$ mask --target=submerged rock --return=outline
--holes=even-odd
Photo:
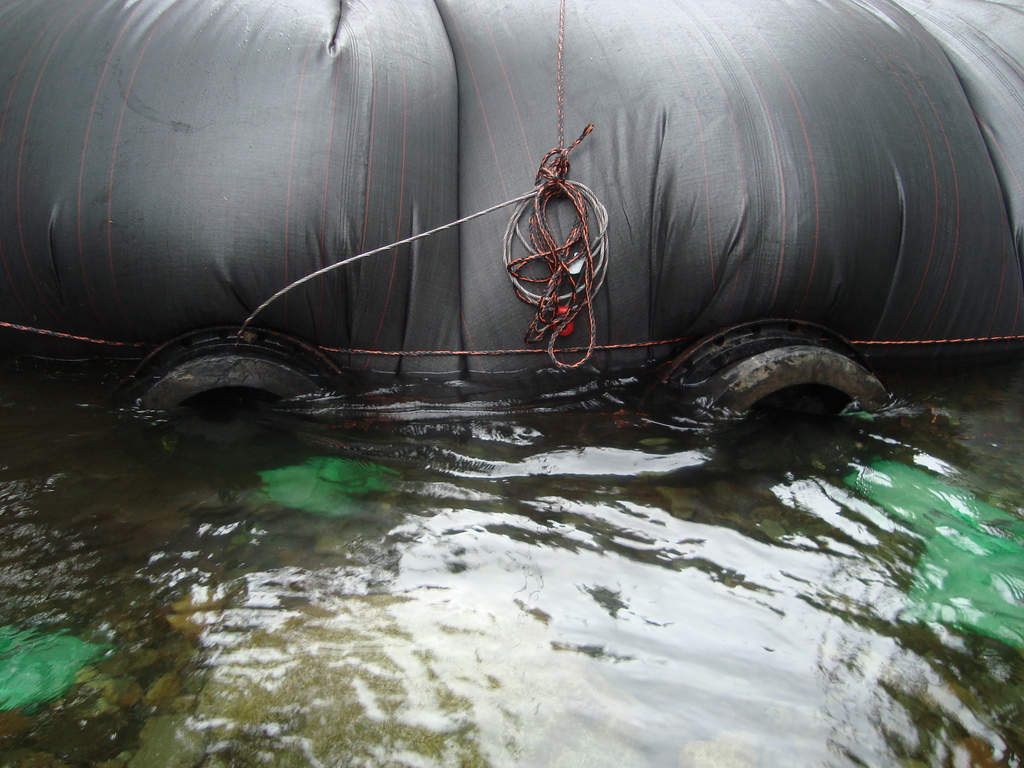
[[[514,605],[469,606],[429,594],[425,600],[377,596],[344,599],[330,616],[297,613],[280,626],[209,637],[220,645],[192,727],[205,732],[212,757],[241,765],[261,754],[273,756],[274,765],[284,768],[321,764],[478,766],[561,765],[615,766],[648,765],[632,727],[615,717],[622,695],[600,679],[588,657],[568,653],[551,656],[556,636],[550,628]]]
[[[680,768],[755,768],[758,764],[757,752],[754,745],[749,738],[741,734],[721,735],[714,740],[695,741],[686,746],[680,756]]]
[[[140,748],[128,764],[128,768],[193,768],[201,763],[206,756],[205,741],[201,734],[187,727],[185,715],[167,715],[150,719],[141,733]]]

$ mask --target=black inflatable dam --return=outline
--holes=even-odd
[[[343,388],[353,392],[393,381],[457,382],[483,394],[563,386],[596,377],[640,374],[721,408],[742,409],[768,398],[796,403],[806,396],[877,407],[885,398],[871,371],[891,366],[966,365],[1014,357],[1024,348],[1024,11],[1020,5],[976,0],[589,0],[521,0],[499,5],[476,0],[21,0],[0,5],[0,349],[9,354],[146,359],[128,388],[137,403],[162,408],[217,388],[253,389],[283,398]],[[257,312],[270,297],[307,275],[371,250],[377,252],[296,286]],[[494,211],[450,227],[444,226],[504,203]]]

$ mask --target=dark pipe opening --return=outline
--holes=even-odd
[[[277,394],[256,387],[242,386],[225,386],[202,391],[188,397],[166,412],[170,420],[164,420],[179,435],[201,438],[206,441],[224,445],[255,442],[268,431],[268,414],[282,398]]]
[[[757,410],[770,410],[803,413],[813,415],[836,415],[842,413],[853,401],[847,393],[830,386],[813,383],[809,383],[785,387],[764,397],[754,404],[753,408]]]
[[[279,395],[256,387],[240,386],[230,386],[211,389],[200,392],[187,398],[181,402],[179,406],[201,412],[207,416],[229,418],[240,410],[246,410],[258,405],[278,402],[282,399]]]

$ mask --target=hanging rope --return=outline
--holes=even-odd
[[[518,296],[538,308],[525,336],[526,343],[533,344],[547,340],[547,351],[553,363],[560,368],[575,368],[585,363],[592,355],[596,345],[596,334],[593,299],[604,283],[607,266],[607,210],[586,185],[566,179],[570,169],[569,154],[590,134],[594,126],[589,124],[571,146],[565,147],[564,128],[564,53],[566,0],[560,0],[559,9],[556,73],[557,105],[557,146],[543,157],[536,178],[536,191],[528,221],[528,234],[524,235],[520,226],[531,201],[525,200],[514,210],[505,233],[503,254],[506,267]],[[573,364],[558,359],[556,344],[559,338],[574,333],[576,319],[582,312],[586,320],[589,340],[584,355]],[[568,201],[575,219],[566,237],[559,239],[555,212],[559,201]],[[524,247],[527,255],[515,258],[512,254],[516,241]],[[596,234],[591,235],[591,216],[596,220]]]
[[[526,333],[525,340],[529,345],[547,341],[548,355],[558,368],[575,368],[586,362],[592,355],[597,342],[592,300],[603,284],[607,267],[607,211],[591,190],[584,185],[565,178],[569,171],[569,155],[592,130],[591,124],[571,146],[552,149],[544,158],[537,174],[535,195],[523,201],[514,209],[503,239],[503,258],[517,295],[523,300],[537,307],[537,313]],[[583,312],[589,333],[585,355],[572,364],[558,359],[556,344],[559,338],[573,334],[576,319]],[[567,236],[560,242],[556,236],[557,222],[552,222],[555,212],[551,207],[561,200],[568,201],[575,219]],[[515,259],[513,252],[517,240],[523,247],[527,254]],[[522,222],[529,210],[527,235],[522,232]]]

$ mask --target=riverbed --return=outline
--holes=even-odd
[[[16,643],[66,637],[88,650],[67,672],[67,684],[0,712],[0,765],[216,768],[232,766],[586,766],[590,767],[1019,766],[1024,758],[1024,431],[1024,365],[949,374],[888,377],[894,403],[879,414],[821,418],[771,413],[710,425],[645,400],[632,382],[616,382],[531,403],[435,406],[387,391],[357,409],[316,401],[288,411],[268,403],[238,414],[142,414],[116,406],[109,395],[126,370],[115,363],[63,364],[11,360],[0,363],[0,623],[14,640],[0,661],[0,688],[13,685]]]

